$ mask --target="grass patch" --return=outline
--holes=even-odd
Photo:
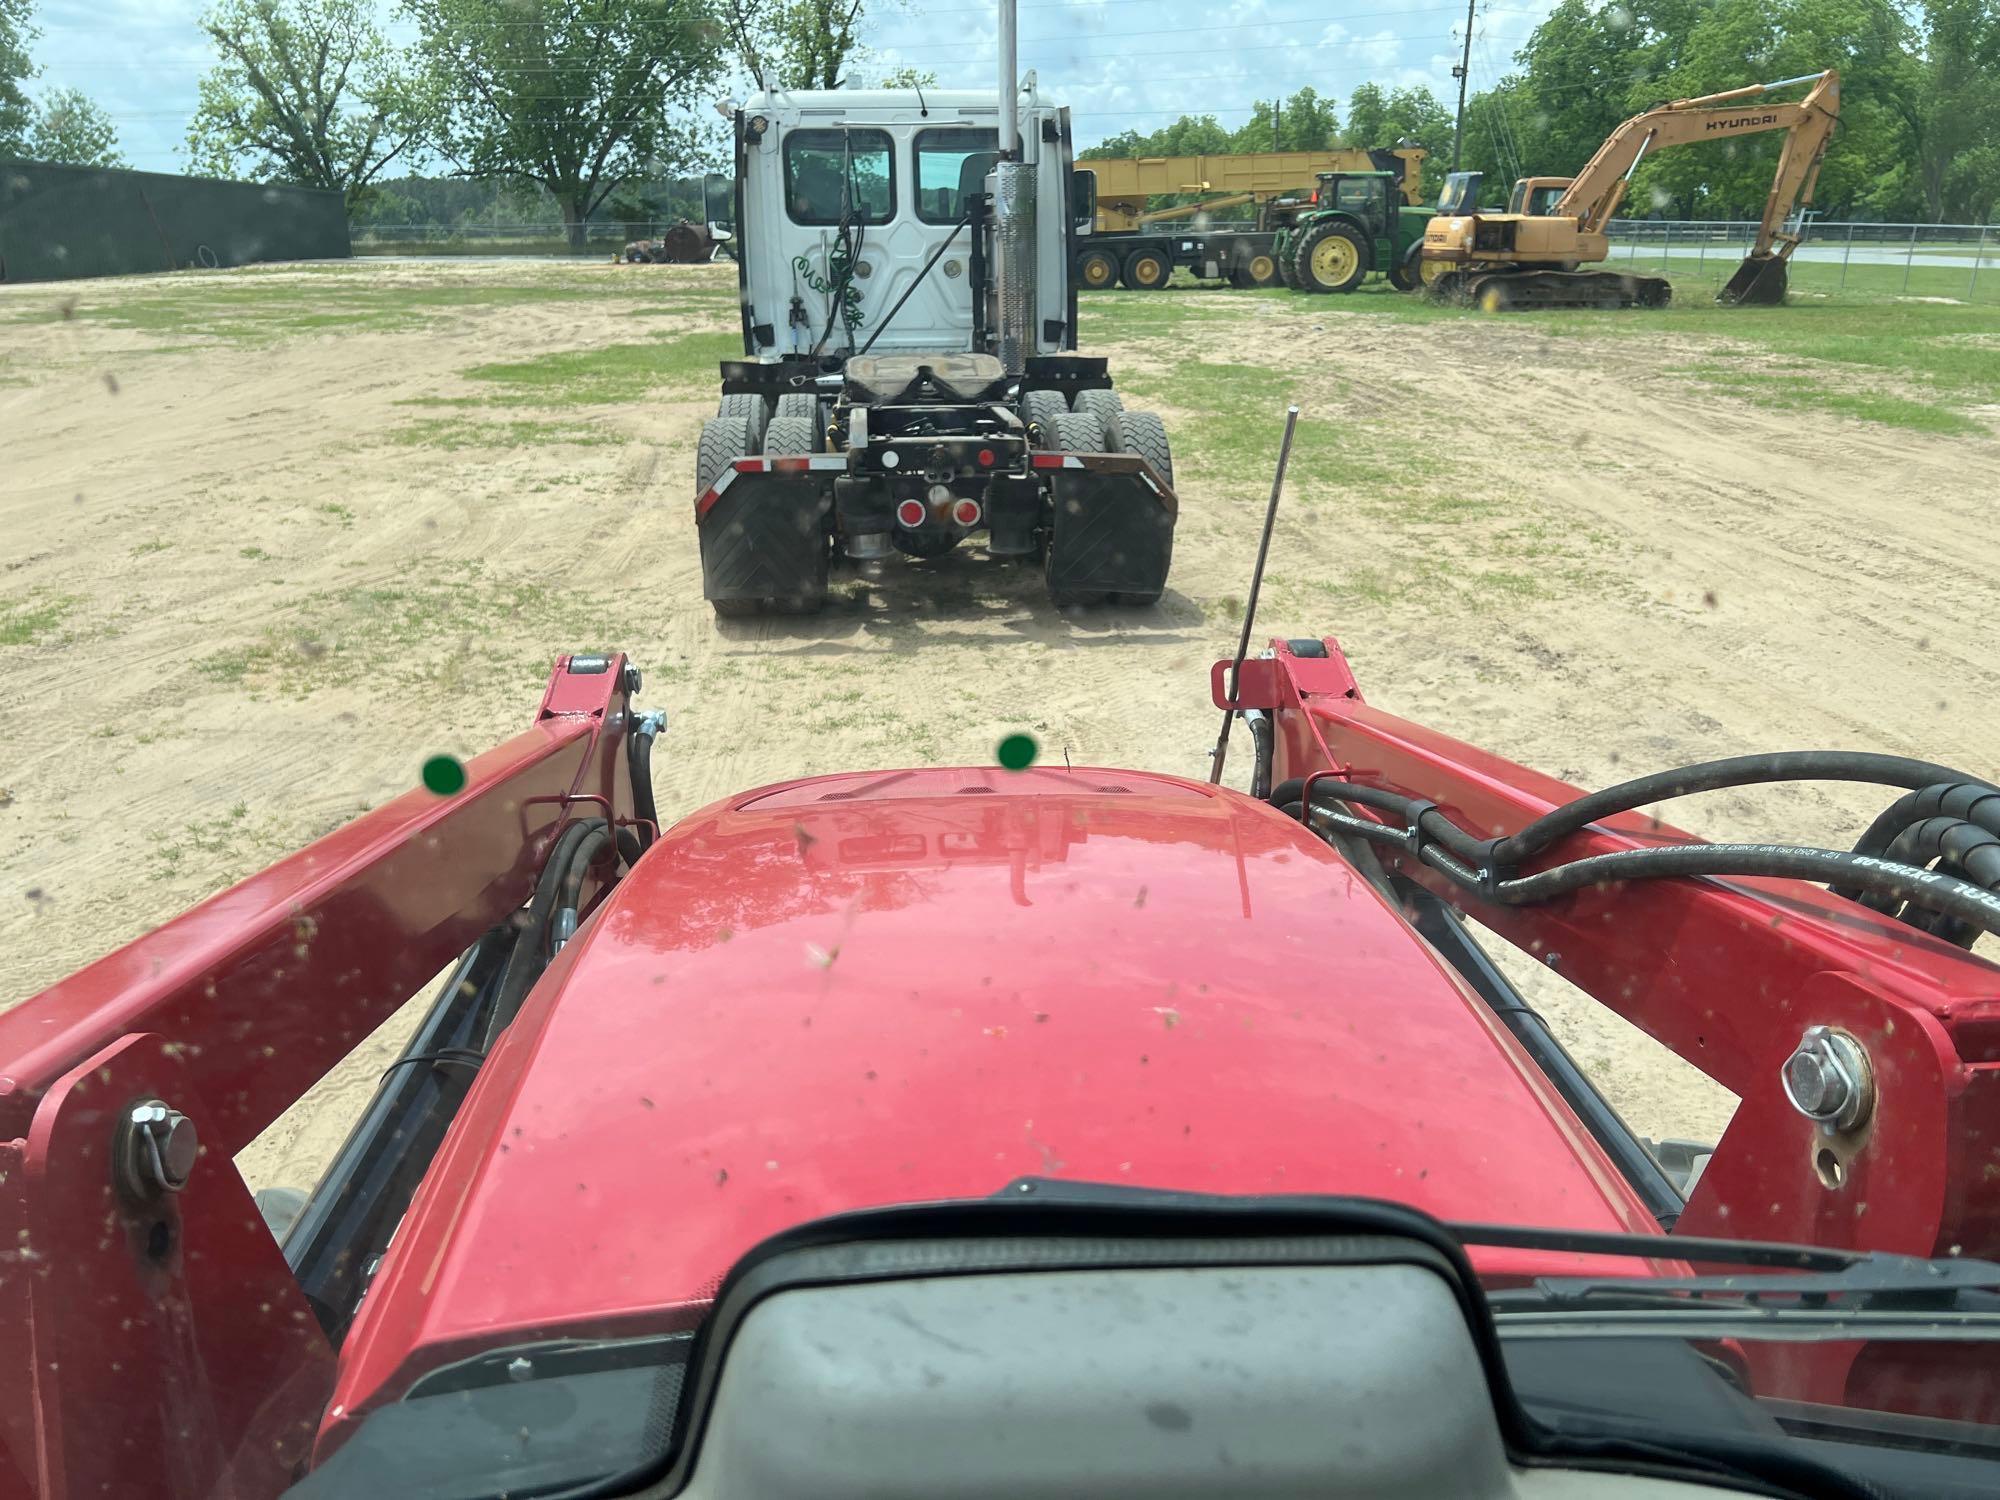
[[[698,334],[653,343],[616,345],[551,354],[524,361],[485,364],[463,371],[466,378],[499,386],[502,401],[540,406],[599,405],[631,401],[666,386],[697,385],[713,387],[721,360],[741,357],[741,340],[736,334]]]
[[[132,549],[131,556],[138,557],[170,550],[172,544],[162,539],[155,538],[141,543]]]
[[[526,684],[546,677],[555,640],[586,652],[605,637],[637,633],[632,621],[608,618],[600,601],[574,591],[490,576],[481,562],[443,567],[441,578],[407,585],[350,587],[313,593],[245,644],[212,654],[195,665],[211,681],[301,698],[319,689],[353,684],[393,668],[399,688],[414,683],[451,684],[473,663],[478,671],[515,669]]]
[[[555,445],[580,446],[602,446],[619,444],[622,438],[599,427],[579,422],[536,421],[480,421],[461,418],[436,418],[416,421],[382,435],[384,441],[396,445],[452,452],[468,449],[505,449]]]
[[[78,601],[70,596],[52,596],[36,594],[23,599],[0,601],[0,645],[36,645],[57,628],[74,609]]]
[[[1912,430],[1951,434],[1974,434],[1986,431],[1981,423],[1945,405],[1915,400],[1891,393],[1834,389],[1822,383],[1825,377],[1809,370],[1786,372],[1759,372],[1733,368],[1725,364],[1706,363],[1675,367],[1675,372],[1689,375],[1711,388],[1723,390],[1764,408],[1813,410]]]
[[[423,327],[441,315],[602,298],[636,288],[608,288],[598,276],[555,277],[532,274],[514,281],[482,278],[397,285],[387,281],[381,267],[330,268],[309,285],[239,271],[189,276],[162,286],[93,295],[72,293],[14,312],[15,322],[52,324],[70,318],[167,337],[208,339],[243,345],[264,345],[313,334],[398,331]],[[684,309],[707,314],[734,301],[729,288],[688,289],[664,305],[649,287],[644,292],[649,316]]]

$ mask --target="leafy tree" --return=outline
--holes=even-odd
[[[1339,138],[1339,125],[1334,100],[1321,98],[1313,88],[1305,87],[1283,101],[1257,101],[1253,107],[1251,121],[1234,133],[1228,149],[1238,152],[1273,151],[1319,151],[1331,148]]]
[[[217,52],[217,64],[200,80],[197,109],[187,132],[187,153],[190,170],[214,175],[285,181],[346,192],[351,200],[389,165],[416,145],[426,122],[427,106],[377,27],[368,0],[221,0],[201,21]]]
[[[420,31],[419,48],[438,111],[430,143],[466,176],[510,178],[538,185],[553,195],[574,248],[583,248],[585,223],[615,189],[633,179],[662,177],[693,161],[700,141],[695,126],[670,124],[669,111],[690,105],[721,70],[724,33],[701,0],[406,0]]]
[[[44,97],[37,108],[25,155],[35,160],[89,166],[120,168],[130,166],[117,149],[116,129],[105,111],[81,91],[73,88],[53,90]]]
[[[1427,87],[1398,87],[1385,94],[1377,85],[1364,84],[1350,94],[1346,143],[1364,149],[1391,149],[1408,144],[1424,147],[1429,153],[1424,163],[1423,185],[1427,192],[1437,189],[1448,166],[1454,117]]]
[[[723,0],[722,13],[737,61],[760,88],[833,89],[843,82],[843,72],[857,47],[865,0]]]
[[[909,66],[905,66],[885,73],[874,86],[883,89],[933,89],[939,87],[936,72]]]
[[[32,0],[0,0],[0,157],[24,154],[35,111],[24,86],[37,72],[29,56],[28,47],[38,34],[29,21]]]

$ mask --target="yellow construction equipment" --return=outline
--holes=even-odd
[[[1831,70],[1664,104],[1619,125],[1574,179],[1539,177],[1516,182],[1507,213],[1481,213],[1476,208],[1481,173],[1450,174],[1435,216],[1425,228],[1421,278],[1435,296],[1472,301],[1483,308],[1659,306],[1670,300],[1671,287],[1666,278],[1577,269],[1608,257],[1607,225],[1622,202],[1633,172],[1649,151],[1775,130],[1787,131],[1755,246],[1717,298],[1724,303],[1780,303],[1785,296],[1788,260],[1800,237],[1786,226],[1811,198],[1825,150],[1839,115],[1839,73]],[[1801,84],[1813,86],[1796,102],[1744,104],[1743,100]]]
[[[1091,159],[1077,164],[1096,175],[1097,205],[1096,229],[1100,233],[1129,231],[1149,222],[1148,201],[1158,196],[1196,194],[1228,195],[1228,204],[1256,203],[1291,194],[1308,194],[1321,173],[1380,170],[1400,172],[1405,200],[1413,205],[1421,200],[1421,168],[1427,153],[1420,147],[1402,147],[1392,151],[1353,149],[1207,156]],[[1219,204],[1189,205],[1191,213],[1224,205]]]

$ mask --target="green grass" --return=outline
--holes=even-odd
[[[262,345],[313,334],[398,331],[424,327],[443,315],[605,298],[637,290],[647,298],[646,315],[709,313],[734,303],[728,288],[690,289],[662,304],[654,288],[611,287],[596,279],[537,276],[517,281],[470,279],[419,285],[384,284],[383,268],[361,265],[337,268],[307,286],[235,272],[194,275],[142,290],[95,287],[43,303],[21,304],[11,312],[14,322],[51,323],[73,318],[165,337],[212,339],[242,345]]]
[[[713,387],[721,360],[741,357],[741,342],[737,334],[693,334],[659,342],[615,344],[594,349],[560,352],[522,361],[484,364],[462,371],[466,378],[499,387],[498,400],[535,406],[602,405],[636,400],[661,387],[696,385]]]
[[[1714,362],[1673,367],[1676,373],[1687,374],[1707,386],[1725,391],[1766,408],[1815,410],[1912,430],[1952,434],[1978,434],[1986,430],[1981,423],[1946,405],[1910,399],[1893,393],[1843,390],[1827,386],[1822,375],[1808,367],[1774,372],[1747,371]]]
[[[202,675],[216,682],[300,698],[322,688],[346,686],[393,669],[399,683],[450,684],[476,655],[479,671],[495,665],[533,683],[547,674],[552,640],[585,652],[604,637],[634,634],[637,622],[609,617],[599,599],[533,582],[492,577],[480,562],[438,567],[438,576],[416,583],[323,590],[308,596],[242,644],[212,654],[195,664]],[[512,640],[524,643],[517,652],[506,648]]]
[[[71,596],[53,596],[37,593],[21,599],[0,600],[0,646],[37,644],[54,631],[73,610],[78,601]]]

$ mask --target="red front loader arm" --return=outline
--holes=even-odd
[[[566,820],[597,812],[630,822],[631,790],[622,749],[632,684],[624,656],[559,658],[533,728],[470,762],[465,789],[448,797],[416,790],[355,821],[0,1016],[0,1327],[0,1496],[268,1496],[287,1487],[307,1453],[332,1384],[333,1354],[248,1189],[228,1161],[479,936],[526,902],[551,842]],[[178,1192],[147,1191],[119,1157],[132,1105],[158,1099],[190,1121],[206,1159]]]
[[[2000,969],[1970,953],[1805,882],[1756,878],[1647,880],[1590,888],[1542,906],[1508,906],[1485,901],[1392,846],[1373,846],[1393,872],[1417,882],[1541,960],[1738,1096],[1742,1102],[1674,1228],[1682,1234],[1795,1241],[1924,1256],[2000,1254]],[[1475,837],[1504,837],[1581,793],[1566,784],[1368,706],[1334,640],[1323,657],[1301,657],[1277,640],[1271,657],[1244,662],[1236,707],[1269,711],[1275,719],[1273,781],[1321,774],[1428,799]],[[1798,1346],[1783,1379],[1798,1398],[1896,1410],[1936,1409],[1940,1361],[1983,1356],[1977,1345],[1927,1349],[1845,1345]],[[1830,1136],[1792,1107],[1781,1085],[1781,1068],[1811,1025],[1841,1027],[1867,1047],[1877,1097],[1870,1120],[1850,1136]],[[1694,840],[1688,835],[1634,813],[1589,826],[1561,846],[1565,859]],[[1225,662],[1212,675],[1216,705],[1228,708]]]

